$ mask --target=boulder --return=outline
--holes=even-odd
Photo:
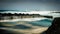
[[[51,26],[50,26],[46,32],[46,34],[60,34],[60,17],[58,17],[54,19]]]

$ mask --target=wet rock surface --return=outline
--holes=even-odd
[[[52,23],[52,24],[45,33],[48,34],[60,34],[60,17],[58,17],[54,19]]]
[[[15,34],[13,32],[1,29],[0,30],[0,34]]]
[[[4,30],[5,29],[0,29],[0,34],[24,34],[20,32],[19,33],[14,31]]]

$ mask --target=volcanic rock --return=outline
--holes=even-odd
[[[60,34],[60,17],[58,17],[54,19],[51,26],[50,26],[46,32],[46,34]]]

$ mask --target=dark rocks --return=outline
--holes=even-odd
[[[11,30],[0,29],[0,34],[25,34],[23,33]]]
[[[46,34],[60,34],[60,17],[58,17],[54,19],[51,26],[50,26],[46,32]]]
[[[0,34],[16,34],[12,32],[7,30],[0,29]]]

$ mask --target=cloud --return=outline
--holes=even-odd
[[[1,10],[15,10],[26,11],[26,10],[29,11],[33,11],[37,10],[42,11],[60,11],[60,7],[59,9],[60,5],[58,1],[60,0],[47,0],[49,1],[45,0],[37,0],[39,1],[36,0],[34,1],[30,2],[28,1],[18,2],[14,3],[16,2],[0,2],[0,6],[1,4],[0,9]],[[51,1],[53,2],[48,2]]]

